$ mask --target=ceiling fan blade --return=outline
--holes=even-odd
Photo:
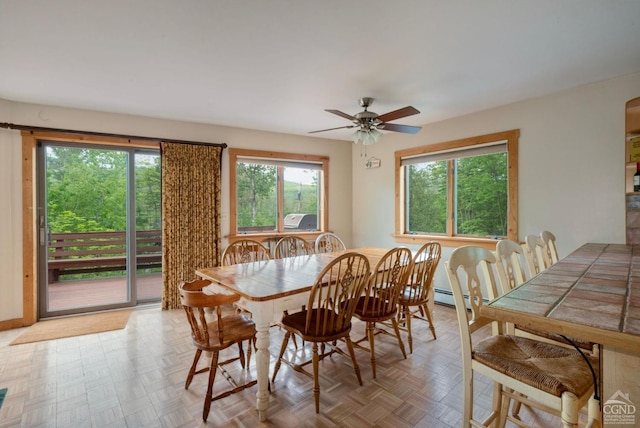
[[[421,113],[417,109],[411,106],[408,106],[403,108],[383,114],[377,117],[377,119],[383,122],[386,122],[413,115]]]
[[[383,128],[381,128],[382,130],[389,131],[399,132],[411,134],[415,134],[422,129],[420,128],[422,127],[397,124],[385,123]]]
[[[325,109],[325,111],[329,112],[347,119],[350,120],[356,120],[356,118],[346,113],[339,111],[340,110]]]
[[[349,128],[352,128],[356,125],[348,125],[346,126],[339,127],[313,131],[308,132],[311,133],[316,133],[328,131],[333,130]]]

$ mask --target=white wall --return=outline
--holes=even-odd
[[[512,129],[520,129],[519,152],[519,238],[546,228],[557,235],[560,255],[564,256],[584,242],[625,242],[624,183],[624,108],[627,100],[640,96],[640,74],[636,74],[427,125],[415,136],[386,133],[380,142],[367,148],[367,156],[360,156],[360,147],[345,142],[232,128],[18,103],[0,99],[0,121],[29,125],[225,143],[232,147],[307,153],[330,156],[330,228],[345,238],[347,245],[392,247],[397,245],[392,236],[394,229],[394,151],[407,148]],[[22,313],[21,206],[20,139],[18,131],[0,130],[0,198],[10,206],[0,211],[0,320],[19,318]],[[366,170],[364,163],[371,155],[381,159],[381,168]],[[448,281],[439,267],[435,287],[449,289]],[[223,185],[222,203],[224,208],[229,206],[228,186]],[[223,158],[223,180],[228,181],[228,159]],[[443,260],[447,259],[451,249],[444,249]],[[229,228],[223,221],[223,232],[228,234]]]
[[[15,133],[0,129],[0,201],[2,201],[2,209],[0,209],[0,320],[18,318],[22,317],[22,208],[21,203],[22,199],[21,166],[21,137]]]
[[[624,130],[625,102],[640,95],[640,73],[622,78],[615,79],[423,126],[422,130],[414,136],[386,132],[380,142],[368,148],[368,155],[381,159],[381,168],[368,170],[364,166],[365,158],[360,158],[360,147],[353,148],[353,216],[353,242],[355,246],[376,246],[391,247],[397,244],[391,235],[394,231],[394,151],[403,149],[513,129],[520,129],[519,150],[519,239],[547,228],[557,236],[560,256],[564,256],[585,242],[625,243]],[[441,266],[434,281],[437,288],[450,289]],[[447,259],[452,249],[443,249],[443,260]]]
[[[230,147],[329,156],[329,229],[344,237],[346,245],[351,245],[352,226],[351,183],[351,147],[348,142],[241,129],[237,128],[155,119],[126,115],[114,114],[21,103],[0,99],[0,121],[22,125],[167,138],[217,143],[225,143]],[[4,207],[0,212],[0,321],[22,317],[22,280],[21,139],[19,131],[0,129],[0,197]],[[229,212],[228,149],[223,154],[222,195],[221,199],[223,218],[228,219]],[[222,220],[222,235],[227,235],[230,229],[228,221]]]

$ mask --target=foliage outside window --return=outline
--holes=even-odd
[[[259,234],[268,235],[288,233],[315,232],[326,230],[326,189],[328,162],[326,157],[236,149],[230,149],[229,153],[230,161],[231,235],[246,234]]]
[[[46,149],[47,164],[46,177],[48,225],[52,233],[96,232],[103,231],[126,231],[126,207],[122,204],[127,198],[126,191],[127,175],[126,171],[130,155],[125,151],[48,145]],[[161,229],[160,208],[160,155],[156,152],[136,152],[135,168],[136,198],[136,230]]]
[[[496,240],[502,238],[517,239],[517,143],[519,131],[515,130],[405,150],[396,152],[396,190],[399,197],[396,202],[396,236],[400,242],[411,242],[434,239],[456,246],[474,241],[486,244],[490,249]]]

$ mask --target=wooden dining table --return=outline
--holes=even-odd
[[[636,413],[636,407],[640,407],[640,245],[588,243],[579,248],[560,261],[523,284],[482,306],[480,310],[481,315],[500,321],[552,332],[599,344],[600,360],[599,388],[604,426],[613,428],[619,426],[640,426],[640,410]]]
[[[266,421],[269,404],[269,328],[274,321],[280,321],[284,310],[299,309],[308,303],[309,293],[319,274],[329,262],[345,252],[354,251],[365,255],[373,269],[388,249],[365,247],[327,253],[300,256],[219,267],[196,269],[196,276],[213,281],[209,288],[211,292],[221,291],[234,293],[242,296],[237,304],[251,313],[257,332],[256,338],[257,400],[256,406],[260,421]]]

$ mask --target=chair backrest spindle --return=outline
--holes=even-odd
[[[274,258],[278,259],[303,255],[309,255],[314,253],[313,247],[303,238],[298,236],[287,236],[279,240],[274,249]]]

